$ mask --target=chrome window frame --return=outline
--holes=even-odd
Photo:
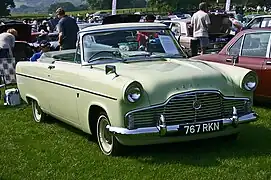
[[[98,33],[103,33],[115,31],[133,31],[150,30],[168,30],[172,38],[175,43],[176,47],[180,49],[181,53],[188,58],[187,54],[185,53],[183,49],[178,42],[178,41],[174,35],[173,34],[171,30],[171,29],[166,26],[156,26],[158,27],[153,26],[149,27],[143,26],[135,26],[137,27],[132,27],[116,28],[112,28],[93,30],[91,31],[87,30],[83,30],[79,32],[80,42],[80,46],[81,46],[80,50],[81,54],[81,66],[88,65],[90,64],[84,61],[84,45],[83,40],[85,35],[90,35]]]
[[[227,50],[226,54],[230,56],[233,56],[229,54],[229,51],[236,42],[241,38],[242,38],[242,40],[238,56],[245,57],[266,58],[270,58],[271,56],[271,31],[265,30],[261,30],[259,31],[247,32],[243,34],[242,35],[242,36],[237,39],[234,43],[227,48]],[[267,47],[266,55],[265,57],[253,56],[242,56],[242,51],[244,44],[245,37],[246,35],[255,34],[260,34],[262,33],[270,33],[270,36]]]
[[[244,38],[244,33],[242,36],[238,38],[235,42],[228,47],[226,51],[226,54],[230,56],[234,56],[229,54],[231,53],[229,52],[230,50],[237,42],[238,41],[241,39],[242,39],[239,52],[238,55],[239,56],[240,56],[241,50],[243,44]]]
[[[258,16],[254,17],[251,21],[247,23],[246,27],[250,26],[254,20],[255,21],[257,19],[261,19],[260,23],[258,28],[260,28],[262,21],[264,17],[260,16],[256,17]],[[253,29],[251,27],[248,28]],[[257,28],[257,27],[256,26],[256,28]]]

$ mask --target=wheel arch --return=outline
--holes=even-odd
[[[96,133],[96,126],[98,118],[101,112],[105,112],[107,114],[106,108],[100,104],[95,103],[95,104],[90,105],[88,112],[88,122],[90,131],[92,135],[95,135]]]
[[[40,104],[37,98],[31,95],[27,94],[26,96],[26,100],[27,104],[30,104],[32,100],[34,100],[39,104]]]

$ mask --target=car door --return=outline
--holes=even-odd
[[[79,92],[78,88],[74,85],[77,80],[77,71],[81,68],[81,64],[76,64],[78,63],[73,62],[74,55],[71,54],[70,60],[71,61],[60,60],[56,61],[48,66],[50,73],[49,73],[51,84],[49,92],[50,94],[50,109],[52,114],[62,120],[75,126],[80,127],[77,109],[77,97]]]
[[[241,37],[228,49],[228,52],[225,56],[223,60],[227,64],[233,65],[234,63],[233,61],[235,56],[239,60],[234,64],[237,66],[243,67],[249,69],[254,70],[257,74],[259,78],[259,84],[257,89],[256,92],[257,95],[264,95],[266,90],[265,89],[264,71],[263,67],[266,62],[268,59],[269,54],[270,50],[270,40],[271,32],[265,31],[256,31],[254,32],[246,33]]]

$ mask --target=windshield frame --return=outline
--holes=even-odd
[[[158,25],[160,26],[150,26],[152,27],[146,26],[127,27],[117,28],[111,28],[92,30],[86,30],[89,28],[84,29],[79,32],[80,42],[81,61],[81,65],[92,65],[92,63],[90,63],[87,61],[85,61],[84,54],[84,45],[83,40],[86,35],[90,35],[91,36],[98,33],[105,33],[115,31],[136,31],[153,30],[157,30],[162,31],[160,30],[165,30],[169,31],[170,36],[171,36],[173,41],[174,41],[175,46],[179,49],[181,54],[179,55],[183,55],[186,58],[188,58],[188,56],[180,45],[178,41],[171,30],[170,29],[170,28],[165,25],[166,26],[162,26]],[[122,61],[116,60],[116,62],[120,62]]]

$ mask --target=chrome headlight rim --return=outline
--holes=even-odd
[[[243,79],[242,84],[242,88],[246,90],[247,91],[255,91],[257,87],[258,83],[258,78],[256,73],[254,72],[249,72]]]
[[[130,84],[129,85],[126,89],[124,93],[124,98],[126,102],[134,104],[135,103],[139,101],[142,97],[143,93],[143,89],[142,85],[138,82],[135,81]]]

